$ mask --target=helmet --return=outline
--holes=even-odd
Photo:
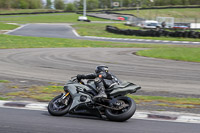
[[[108,72],[108,67],[104,65],[100,65],[102,66],[97,66],[95,70],[95,71],[98,75],[100,72]]]

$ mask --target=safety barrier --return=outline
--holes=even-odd
[[[168,31],[163,29],[157,30],[152,29],[148,30],[138,30],[124,29],[120,29],[116,27],[107,25],[106,27],[106,31],[110,32],[111,33],[126,35],[144,36],[157,37],[163,36],[168,37],[175,37],[192,38],[200,38],[200,32],[190,31]]]

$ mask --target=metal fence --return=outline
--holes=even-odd
[[[176,23],[200,23],[200,18],[175,18],[174,21]]]
[[[174,22],[177,23],[200,23],[200,18],[174,18]],[[157,17],[153,17],[150,16],[144,19],[148,20],[156,20]]]

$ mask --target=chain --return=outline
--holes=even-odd
[[[109,109],[116,110],[116,111],[120,110],[124,108],[124,106],[120,106],[119,108],[115,108],[104,105],[99,103],[94,103],[96,104]],[[127,106],[126,103],[125,105]]]

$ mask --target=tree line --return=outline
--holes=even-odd
[[[200,0],[87,0],[87,9],[90,10],[99,8],[101,9],[112,8],[116,8],[113,6],[113,2],[117,2],[119,3],[119,7],[138,7],[136,6],[143,7],[161,6],[179,5],[200,5]],[[76,1],[73,3],[67,5],[71,8],[66,8],[66,10],[70,10],[83,9],[83,0],[78,0],[80,1]],[[61,1],[63,0],[59,0]]]
[[[174,5],[200,5],[200,0],[154,0],[154,5],[157,6]]]
[[[200,5],[200,0],[87,0],[87,9],[92,10],[90,9],[102,8],[100,9],[112,8],[116,8],[113,6],[113,2],[117,2],[119,3],[119,7],[138,7],[136,6],[143,7],[161,6],[179,5]],[[76,6],[72,9],[82,9],[83,7],[83,0],[79,0],[81,1],[75,1],[72,6]]]
[[[42,4],[41,0],[0,0],[0,8],[9,9],[11,8],[16,9],[37,9],[42,8]]]
[[[116,8],[113,6],[113,2],[118,2],[120,8],[121,7],[137,7],[135,6],[143,7],[160,6],[179,5],[200,5],[200,0],[87,0],[87,9],[90,10],[99,8],[103,9],[110,8]],[[83,0],[76,0],[72,3],[65,4],[64,1],[65,0],[54,0],[54,2],[53,2],[50,0],[46,0],[46,5],[43,5],[43,4],[42,0],[0,0],[0,8],[11,9],[9,8],[20,9],[29,9],[50,8],[60,9],[69,11],[73,11],[83,9]]]

